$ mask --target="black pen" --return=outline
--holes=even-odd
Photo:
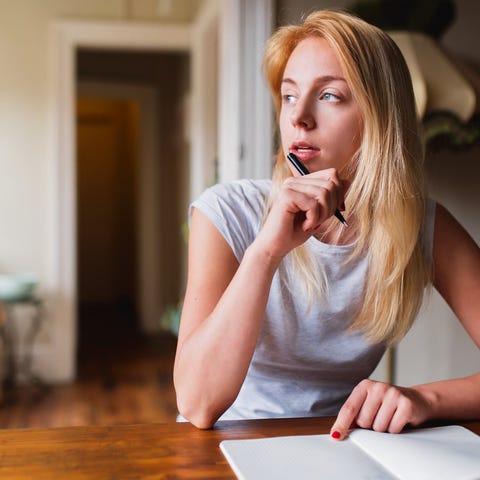
[[[296,155],[292,153],[288,153],[287,156],[288,159],[302,176],[310,173],[309,171],[297,157]],[[337,218],[344,226],[348,227],[348,224],[345,219],[341,213],[337,208],[334,214]]]

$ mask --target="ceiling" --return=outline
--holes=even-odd
[[[200,7],[204,0],[125,0],[126,16],[131,19],[142,20],[147,20],[158,19],[170,23],[190,23],[195,17],[198,12]]]

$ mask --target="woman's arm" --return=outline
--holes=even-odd
[[[353,391],[341,409],[331,431],[333,437],[341,439],[346,436],[351,425],[355,424],[364,428],[372,428],[378,431],[400,432],[406,424],[417,425],[431,419],[457,419],[480,418],[480,372],[468,377],[429,383],[409,388],[399,387],[369,380],[362,381]],[[476,345],[480,347],[480,249],[469,235],[445,208],[438,204],[436,218],[433,257],[433,284],[450,306]]]
[[[437,205],[434,246],[434,276],[433,281],[434,285],[456,315],[477,346],[480,348],[480,249],[468,233],[443,206]]]
[[[299,178],[290,178],[284,184],[259,234],[248,248],[239,264],[230,247],[214,225],[198,209],[193,212],[190,231],[187,290],[184,302],[174,369],[174,381],[180,413],[199,428],[209,428],[234,401],[243,383],[255,348],[262,323],[273,276],[283,258],[289,251],[306,241],[321,222],[331,217],[343,200],[343,190],[334,170],[330,169]]]
[[[199,210],[194,210],[191,222],[189,248],[188,282],[182,313],[174,371],[174,381],[180,413],[199,428],[209,428],[233,402],[244,380],[256,343],[263,318],[270,285],[280,259],[269,258],[253,246],[248,249],[240,265],[225,240],[213,224]]]

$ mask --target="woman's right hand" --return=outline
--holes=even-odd
[[[343,205],[344,199],[344,189],[336,170],[332,168],[319,171],[303,176],[293,176],[286,179],[281,187],[280,191],[255,242],[260,245],[273,257],[283,257],[296,247],[304,243],[310,236],[314,234],[317,228],[334,214],[335,210]]]

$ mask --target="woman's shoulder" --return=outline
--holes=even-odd
[[[260,228],[265,205],[271,186],[271,180],[256,180],[242,179],[216,184],[206,189],[198,199],[190,205],[189,217],[193,208],[198,208],[214,224],[230,245],[236,257],[240,261],[244,252],[255,238]]]
[[[218,196],[236,198],[236,197],[247,198],[258,198],[264,200],[270,191],[272,183],[271,180],[265,179],[260,179],[256,180],[252,179],[240,179],[226,182],[218,183],[206,189],[205,193]]]
[[[263,179],[256,180],[248,179],[240,179],[216,184],[206,189],[195,203],[205,203],[225,204],[234,209],[246,209],[256,211],[262,210],[272,185],[271,180]]]

